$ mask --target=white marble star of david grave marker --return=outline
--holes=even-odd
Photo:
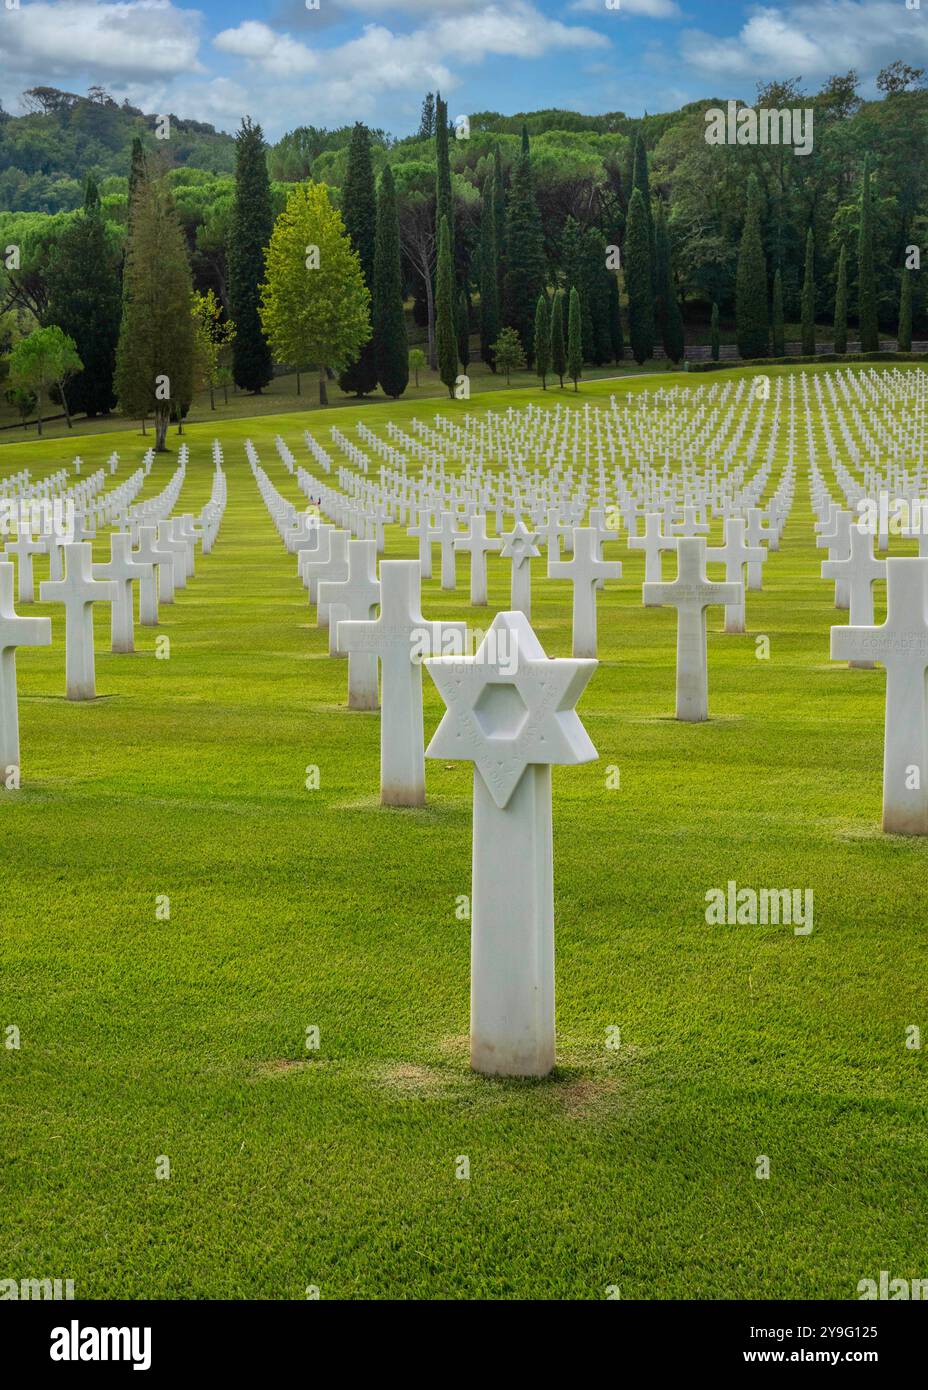
[[[887,615],[885,623],[875,626],[835,626],[831,628],[831,659],[853,662],[878,662],[886,668],[882,828],[885,832],[908,835],[928,835],[928,702],[926,698],[926,671],[928,667],[928,558],[890,558],[885,562],[887,571]]]
[[[520,519],[515,524],[512,530],[502,536],[501,557],[511,561],[511,594],[510,607],[512,611],[521,611],[527,618],[531,619],[531,560],[540,556],[541,552],[538,544],[540,537],[539,533],[529,530]]]
[[[441,657],[425,663],[448,708],[427,749],[428,757],[474,762],[471,920],[471,1066],[488,1075],[546,1076],[555,1064],[553,861],[551,765],[580,765],[598,756],[574,708],[598,663],[594,660],[549,659],[522,612],[498,613],[473,658]]]

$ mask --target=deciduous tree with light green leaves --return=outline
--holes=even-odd
[[[37,400],[38,433],[42,434],[44,402],[51,387],[57,386],[61,395],[69,427],[71,423],[65,392],[67,380],[83,368],[73,339],[57,326],[36,329],[29,336],[22,339],[13,347],[9,362],[9,378],[12,389],[33,392]]]
[[[265,257],[265,280],[261,287],[260,321],[278,363],[312,363],[319,372],[319,405],[327,405],[326,370],[339,371],[356,357],[370,335],[370,293],[364,281],[357,252],[352,248],[339,212],[331,205],[326,186],[309,181],[292,189],[285,209],[276,222]]]
[[[496,341],[492,346],[498,371],[505,372],[507,386],[510,382],[511,371],[524,369],[526,365],[525,355],[518,332],[513,327],[507,327],[502,330]]]

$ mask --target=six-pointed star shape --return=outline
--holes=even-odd
[[[511,559],[517,564],[521,565],[525,560],[539,557],[541,552],[538,547],[539,533],[531,531],[521,521],[517,521],[510,532],[502,537],[501,557]]]
[[[474,657],[436,657],[424,663],[448,707],[427,749],[428,757],[474,761],[498,807],[505,808],[529,764],[574,765],[594,760],[598,755],[574,708],[598,663],[592,659],[548,659],[525,615],[518,611],[498,613]],[[516,697],[497,698],[500,687],[510,687]],[[513,717],[518,699],[525,708],[524,718]]]

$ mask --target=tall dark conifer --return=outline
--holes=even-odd
[[[436,347],[439,377],[449,390],[449,396],[453,397],[457,374],[458,360],[454,309],[455,305],[454,279],[447,219],[442,217],[439,227],[439,237],[436,273]]]
[[[73,339],[84,369],[69,381],[67,391],[69,410],[93,416],[109,412],[115,404],[113,381],[122,307],[119,256],[107,235],[96,182],[88,175],[83,211],[74,217],[51,248],[45,280],[48,298],[47,323],[57,325]]]
[[[393,174],[387,165],[381,176],[378,194],[372,313],[374,359],[378,382],[387,396],[397,398],[405,391],[409,376],[407,331],[404,304],[398,215]]]
[[[628,298],[629,334],[633,357],[639,365],[653,355],[655,329],[648,219],[641,188],[635,186],[630,202],[625,241],[625,279]]]
[[[861,196],[858,253],[859,328],[862,352],[878,351],[879,345],[872,209],[871,168],[868,154],[864,162]]]
[[[801,297],[801,339],[803,355],[810,356],[815,354],[815,313],[814,236],[811,227],[807,231],[805,250],[804,273]]]
[[[661,339],[667,357],[675,364],[680,362],[684,356],[685,346],[683,321],[673,271],[668,230],[663,207],[659,200],[655,226],[656,262],[658,269],[658,280],[657,284]]]
[[[740,245],[736,276],[736,330],[739,355],[745,359],[765,357],[769,352],[766,260],[761,235],[760,191],[756,176],[751,174],[748,183],[746,216]]]
[[[228,251],[228,281],[230,316],[237,326],[233,347],[233,377],[242,390],[259,394],[272,378],[272,356],[263,332],[259,312],[260,286],[265,278],[264,251],[270,241],[274,220],[266,158],[266,146],[261,128],[245,116],[236,137],[236,164],[235,193],[231,215]]]
[[[563,300],[564,296],[561,291],[556,291],[550,307],[550,369],[553,374],[558,376],[562,389],[567,365],[565,345]]]
[[[530,154],[523,150],[512,176],[508,201],[506,239],[507,246],[506,293],[503,317],[506,325],[516,329],[529,367],[533,361],[534,317],[538,295],[544,290],[545,266],[542,224],[535,193]]]
[[[846,246],[842,244],[838,262],[834,316],[833,345],[835,354],[843,354],[847,353],[848,305],[847,255]]]
[[[495,372],[495,366],[492,345],[496,342],[500,328],[498,277],[498,262],[495,175],[491,170],[486,176],[483,189],[480,232],[480,339],[482,360]]]
[[[362,122],[354,125],[349,149],[347,171],[342,200],[342,216],[351,244],[358,254],[365,283],[373,294],[377,212],[377,202],[370,143],[370,132]],[[374,391],[377,381],[374,337],[362,346],[358,358],[341,373],[339,381],[342,390],[360,397]]]

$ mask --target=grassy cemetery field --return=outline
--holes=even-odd
[[[533,409],[646,407],[671,427],[680,401],[652,403],[656,389],[719,394],[753,377],[744,370],[585,383],[580,390],[484,392],[469,402],[424,400],[196,423],[184,431],[191,457],[175,511],[199,513],[212,493],[214,439],[221,441],[229,499],[215,546],[155,628],[136,627],[134,655],[110,655],[109,607],[95,607],[97,700],[65,699],[63,609],[43,602],[17,611],[53,619],[53,646],[18,651],[23,789],[0,793],[0,852],[4,868],[0,971],[0,1032],[15,1026],[21,1045],[0,1049],[0,1126],[5,1134],[0,1274],[72,1277],[79,1298],[342,1298],[855,1298],[862,1278],[923,1276],[928,1116],[924,1057],[911,1028],[926,1029],[928,841],[880,833],[885,673],[830,660],[829,629],[848,620],[819,571],[801,380],[807,381],[817,468],[837,499],[823,424],[848,458],[830,393],[820,409],[812,386],[840,369],[771,369],[784,388],[765,500],[788,467],[788,383],[795,382],[795,497],[780,547],[765,562],[762,593],[747,593],[747,633],[724,634],[720,606],[708,609],[709,722],[673,719],[677,612],[642,606],[643,554],[620,539],[603,548],[624,570],[598,594],[599,665],[577,706],[599,760],[553,770],[558,1067],[545,1081],[491,1079],[469,1070],[468,1045],[472,766],[430,758],[424,810],[380,807],[379,715],[346,709],[347,662],[334,658],[245,458],[249,438],[273,487],[301,508],[307,501],[274,445],[279,433],[301,466],[318,476],[303,430],[333,457],[330,486],[349,459],[329,434],[334,426],[381,463],[355,431],[359,421],[385,440],[388,426]],[[9,444],[0,449],[0,481],[27,467],[39,479],[81,457],[84,478],[119,450],[118,485],[138,467],[149,440],[129,430]],[[706,894],[731,884],[812,891],[814,926],[708,924]],[[509,561],[489,555],[489,607],[469,606],[467,556],[459,556],[456,592],[441,591],[437,545],[433,578],[422,583],[423,614],[482,629],[509,604]],[[532,624],[549,657],[571,655],[571,584],[545,578],[543,556],[533,565]],[[744,393],[725,429],[730,440],[743,407],[760,432],[753,469],[767,457],[774,406]],[[169,485],[181,441],[173,431],[144,484],[143,502]],[[387,527],[386,558],[416,557],[417,542],[396,524]],[[845,378],[896,382],[908,368],[843,369]],[[426,740],[445,707],[425,675]],[[916,555],[916,541],[892,537],[890,555]],[[100,531],[93,558],[109,558],[109,536]],[[885,584],[876,584],[876,622],[885,614]]]

